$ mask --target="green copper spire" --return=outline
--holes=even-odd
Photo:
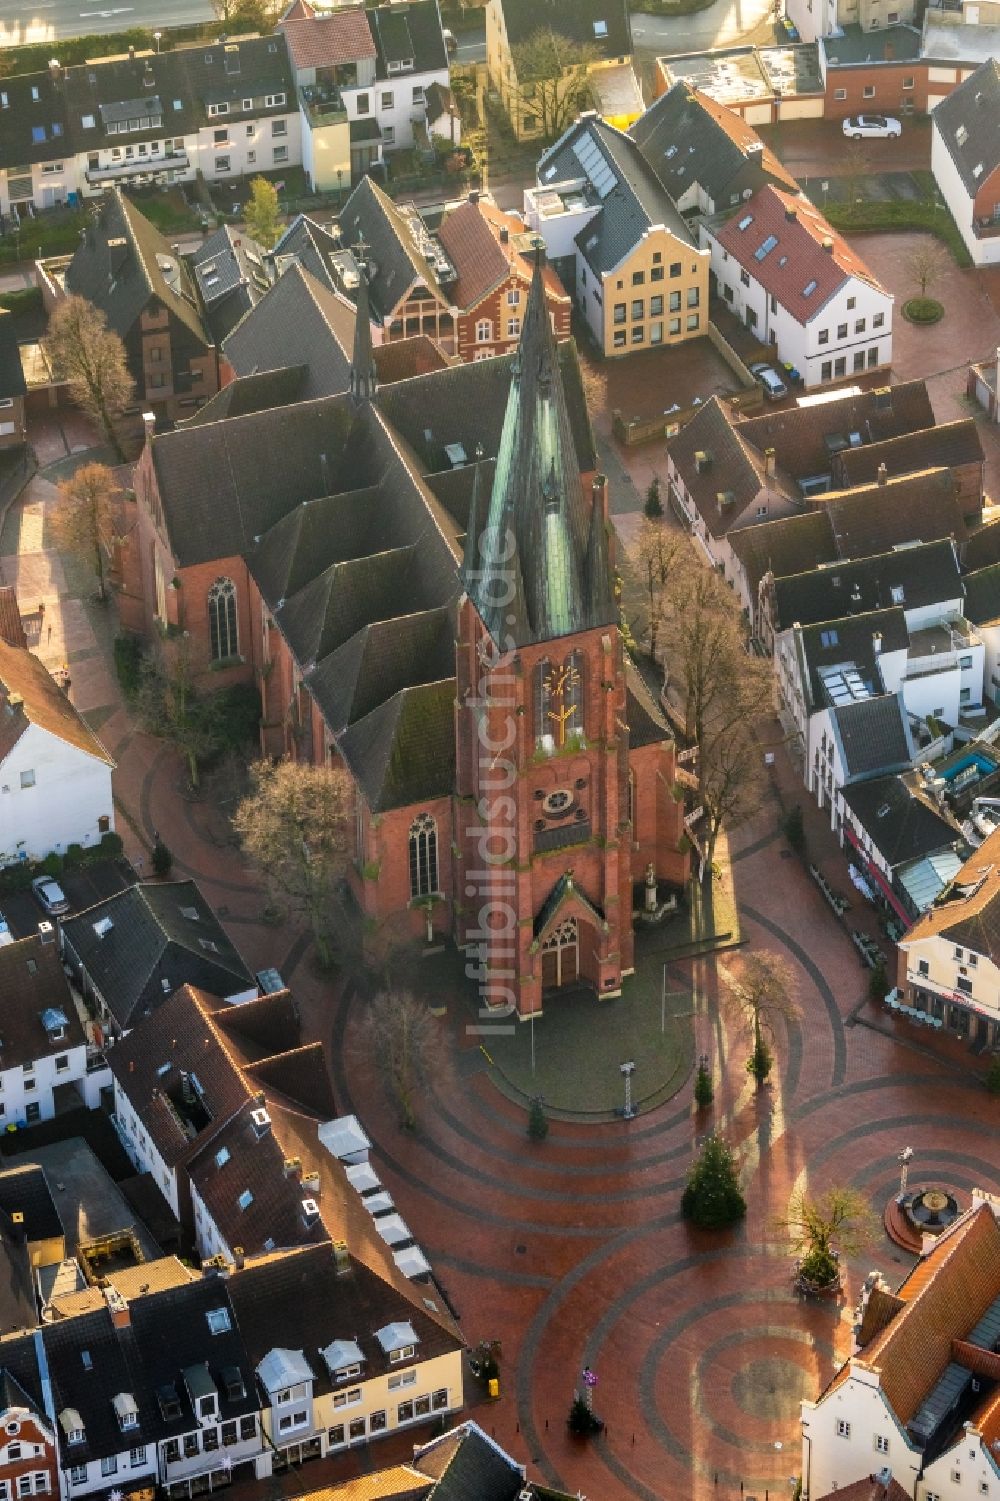
[[[600,539],[594,561],[589,559],[591,526],[584,499],[555,340],[546,303],[540,255],[536,260],[520,342],[515,359],[489,504],[485,517],[474,518],[491,546],[479,545],[477,569],[470,569],[467,543],[463,582],[495,641],[512,634],[517,644],[553,639],[615,620],[609,576],[595,591],[592,568],[600,569]],[[602,517],[603,559],[607,568],[607,550]]]

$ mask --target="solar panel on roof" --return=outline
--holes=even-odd
[[[614,174],[591,136],[587,133],[574,141],[572,148],[592,185],[602,199],[608,196],[617,184]]]

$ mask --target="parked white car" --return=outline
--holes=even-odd
[[[866,138],[898,138],[901,134],[901,124],[897,119],[880,115],[863,114],[845,119],[843,123],[843,135],[856,140]]]

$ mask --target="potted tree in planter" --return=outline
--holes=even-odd
[[[852,1187],[834,1186],[814,1198],[801,1189],[792,1194],[787,1218],[779,1222],[779,1227],[788,1232],[797,1258],[795,1280],[798,1290],[808,1295],[828,1296],[839,1292],[842,1282],[841,1254],[855,1254],[871,1241],[874,1231],[874,1218],[864,1197]]]

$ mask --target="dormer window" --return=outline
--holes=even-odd
[[[415,1347],[412,1345],[405,1345],[389,1352],[389,1359],[391,1364],[397,1364],[413,1358],[415,1354]]]
[[[384,1352],[388,1357],[390,1364],[398,1364],[414,1358],[418,1337],[411,1323],[401,1321],[388,1324],[375,1332],[375,1336]]]
[[[138,1428],[139,1424],[138,1408],[134,1397],[131,1393],[123,1392],[115,1395],[111,1401],[123,1432],[131,1431]]]

